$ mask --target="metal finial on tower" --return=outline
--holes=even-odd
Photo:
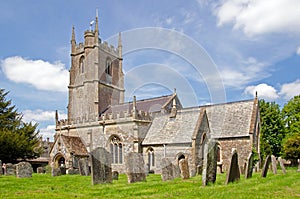
[[[72,41],[75,41],[75,29],[73,24],[72,29]]]

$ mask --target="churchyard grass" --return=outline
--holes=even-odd
[[[33,174],[33,178],[25,178],[19,179],[13,176],[0,176],[0,198],[111,198],[167,198],[256,198],[300,198],[300,172],[296,172],[296,168],[286,170],[287,174],[283,175],[280,169],[275,176],[270,170],[266,178],[262,178],[260,173],[254,173],[252,178],[248,179],[244,179],[244,175],[241,175],[240,181],[225,185],[226,174],[218,174],[216,183],[202,188],[201,175],[185,180],[178,178],[172,181],[161,182],[161,175],[150,174],[147,178],[148,181],[128,184],[126,175],[120,175],[119,180],[114,181],[110,184],[103,184],[91,185],[91,176],[68,175],[53,177],[48,174]]]

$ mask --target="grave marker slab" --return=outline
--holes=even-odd
[[[6,170],[5,175],[16,175],[16,165],[9,163],[7,163],[6,166]]]
[[[209,183],[213,183],[216,181],[217,167],[217,145],[214,140],[210,141],[204,146],[204,157],[202,171],[202,185],[205,186]]]
[[[125,156],[125,161],[126,171],[128,182],[129,183],[139,182],[142,181],[146,181],[146,178],[144,160],[142,154],[137,153],[133,152],[131,152]]]
[[[33,169],[30,163],[26,162],[21,162],[17,164],[16,167],[16,174],[17,178],[28,178],[32,177]]]
[[[229,169],[227,175],[225,184],[229,184],[228,183],[236,181],[240,179],[240,172],[238,162],[238,156],[237,151],[234,147],[234,149],[232,149],[231,158]]]
[[[113,170],[112,175],[113,180],[118,180],[119,176],[119,172],[118,171],[114,171]]]
[[[58,176],[62,175],[61,174],[61,169],[60,168],[56,168],[52,167],[51,174],[53,177]]]
[[[41,174],[44,173],[45,173],[45,171],[43,167],[37,167],[37,173]]]
[[[252,151],[248,156],[246,164],[245,175],[246,180],[247,178],[251,178],[252,177],[253,169],[253,165],[254,167],[253,162],[253,157],[254,159],[253,154]]]
[[[266,158],[264,165],[262,170],[261,177],[266,177],[267,175],[268,169],[271,161],[271,157],[268,155]]]
[[[279,163],[282,171],[284,175],[285,173],[286,175],[286,170],[282,159],[283,158],[279,157],[278,160]]]
[[[174,179],[174,175],[173,173],[174,167],[170,160],[167,158],[162,158],[161,163],[162,171],[161,175],[162,179],[162,181],[172,180]]]
[[[190,178],[189,169],[188,160],[184,159],[181,159],[179,162],[179,166],[181,174],[181,178],[184,179],[188,179]]]
[[[85,176],[89,176],[90,174],[90,172],[88,164],[88,159],[86,158],[80,158],[78,162],[79,164],[79,169],[80,175]]]
[[[112,175],[111,160],[111,156],[107,150],[101,147],[99,147],[95,149],[90,153],[91,159],[91,169],[92,183],[93,185],[103,183],[111,183],[112,181]]]
[[[274,174],[277,174],[277,164],[276,157],[273,155],[271,155],[271,156],[272,170]]]
[[[300,159],[298,159],[298,168],[297,172],[300,172]]]

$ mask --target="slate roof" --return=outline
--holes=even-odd
[[[202,111],[206,110],[202,108],[197,107],[195,108],[189,108],[185,109],[177,110],[177,114],[175,118],[170,118],[170,114],[165,114],[157,115],[153,120],[149,130],[144,140],[143,141],[142,145],[164,144],[185,143],[191,143],[192,139],[195,129],[198,125],[197,124],[198,119]]]
[[[256,100],[248,100],[244,101],[240,101],[214,105],[205,106],[201,106],[206,109],[206,111],[209,123],[211,135],[212,137],[217,138],[236,137],[247,136],[252,133],[250,128],[252,121],[253,108],[255,104]]]
[[[74,155],[85,156],[89,155],[85,145],[83,143],[80,137],[71,136],[67,136],[61,135],[61,138],[62,140],[69,152],[73,152]]]
[[[172,99],[178,95],[175,94],[171,94],[173,95],[169,95],[152,98],[149,99],[139,100],[136,101],[137,106],[137,110],[139,110],[147,112],[160,112],[162,108],[163,108],[169,104],[172,103]],[[133,108],[133,102],[129,102],[125,103],[122,103],[124,104],[110,106],[105,112],[106,113],[116,113],[125,112],[123,111],[131,112]],[[181,105],[178,99],[177,98],[177,102],[178,100],[180,107]]]

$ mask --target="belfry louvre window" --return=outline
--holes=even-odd
[[[112,164],[122,164],[123,162],[123,146],[120,140],[117,136],[113,136],[111,139],[110,144],[110,151],[112,159]]]
[[[105,73],[109,75],[112,75],[112,64],[110,59],[109,58],[106,60],[106,64]]]

